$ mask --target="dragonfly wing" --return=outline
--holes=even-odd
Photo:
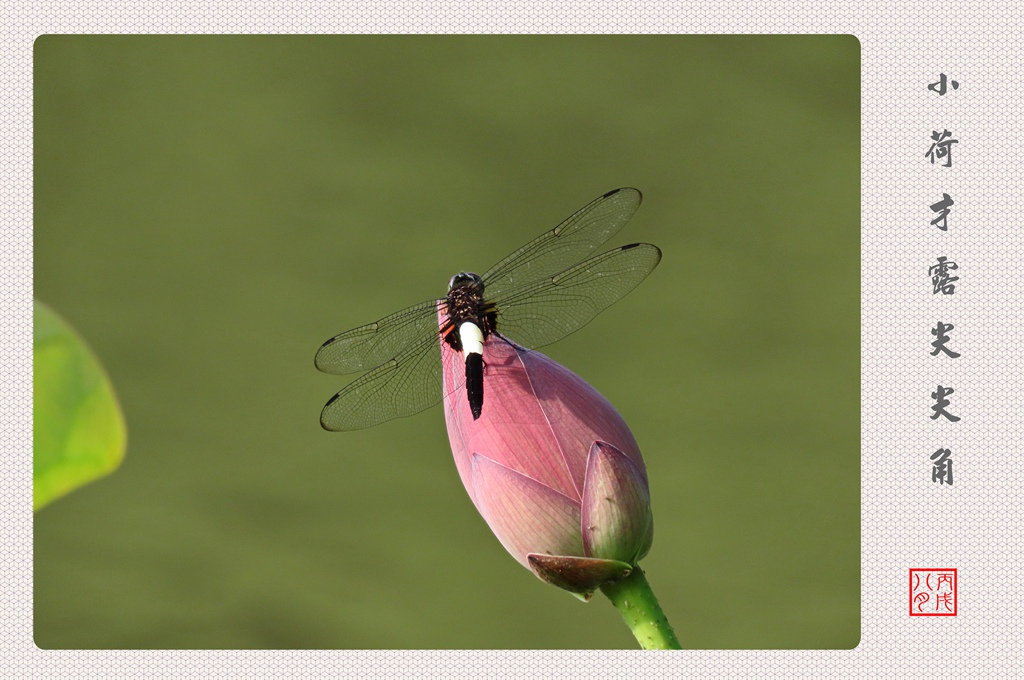
[[[373,426],[395,418],[413,415],[439,402],[442,397],[440,339],[433,333],[394,359],[387,361],[353,381],[334,396],[325,406],[321,414],[321,424],[325,429],[335,431],[355,430]],[[436,328],[436,312],[432,320]]]
[[[435,341],[439,333],[437,318],[437,300],[430,300],[405,309],[385,317],[373,323],[355,328],[333,337],[321,346],[315,356],[315,367],[321,371],[334,374],[345,374],[374,368],[396,357],[409,347],[428,336]]]
[[[506,297],[492,300],[498,312],[497,329],[503,335],[528,348],[537,348],[554,342],[580,329],[605,309],[623,297],[640,283],[658,265],[662,253],[656,246],[641,243],[624,246],[601,254],[586,260],[555,275],[514,290]]]
[[[548,278],[592,255],[626,224],[639,207],[642,197],[639,190],[632,188],[621,188],[609,192],[580,209],[556,227],[526,244],[496,264],[483,275],[486,297],[494,298],[530,282]]]

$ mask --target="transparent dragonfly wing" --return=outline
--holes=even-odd
[[[661,252],[656,246],[641,243],[624,246],[595,256],[550,277],[516,288],[498,299],[490,299],[497,309],[497,331],[506,337],[527,348],[538,348],[557,341],[583,327],[605,309],[626,295],[648,276],[661,260]]]
[[[439,333],[437,321],[437,300],[430,300],[407,308],[376,321],[350,330],[331,338],[320,347],[315,356],[315,367],[323,372],[342,375],[377,367],[395,358],[428,335],[436,339]]]
[[[436,330],[424,336],[398,356],[387,361],[356,379],[336,394],[323,408],[320,421],[324,429],[335,431],[355,430],[370,427],[395,418],[414,415],[442,400],[442,368],[436,310],[431,306],[430,320]]]
[[[610,191],[577,211],[556,227],[524,245],[483,273],[486,298],[492,300],[532,282],[549,278],[594,254],[597,249],[623,228],[639,207],[642,197],[640,190],[626,187]]]

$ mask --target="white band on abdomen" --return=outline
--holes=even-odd
[[[459,335],[464,355],[466,354],[473,353],[482,355],[483,334],[479,327],[475,324],[471,322],[463,322],[459,327]]]

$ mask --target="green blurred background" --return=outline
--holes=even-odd
[[[608,190],[629,184],[645,192],[644,205],[613,245],[645,240],[663,248],[663,263],[637,290],[576,334],[543,351],[589,380],[617,406],[633,429],[648,463],[656,528],[654,546],[642,566],[685,648],[851,648],[859,642],[859,43],[851,36],[252,37],[44,36],[35,45],[35,294],[78,328],[108,370],[126,414],[129,447],[121,469],[38,512],[35,524],[35,640],[45,648],[637,648],[618,614],[599,593],[588,605],[532,576],[504,551],[470,503],[454,469],[440,409],[354,433],[326,433],[317,425],[320,408],[347,380],[313,369],[314,350],[329,336],[444,292],[449,276],[463,268],[480,271]]]

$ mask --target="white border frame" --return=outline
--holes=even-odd
[[[0,674],[13,677],[400,677],[665,677],[669,675],[787,677],[905,677],[1010,676],[1021,661],[1022,619],[1016,597],[1024,549],[1021,539],[1022,374],[1020,351],[1024,278],[1018,270],[1023,162],[1017,151],[1024,100],[1020,93],[1023,17],[1014,2],[947,4],[842,0],[834,3],[560,2],[340,2],[327,6],[304,2],[177,2],[5,3],[0,129],[3,138],[2,263],[2,410],[3,608]],[[32,48],[35,37],[49,33],[551,33],[568,31],[584,33],[840,33],[856,35],[862,46],[862,640],[854,650],[686,651],[681,652],[593,651],[43,651],[32,641]],[[927,390],[934,390],[935,365],[921,349],[922,331],[934,325],[937,313],[955,319],[961,359],[938,370],[957,390],[959,427],[941,429],[942,446],[954,447],[958,485],[950,487],[919,483],[938,429],[927,417]],[[935,565],[959,569],[959,611],[957,617],[909,617],[906,600],[908,569]],[[948,254],[961,263],[958,296],[945,300],[929,295],[926,268],[938,254]],[[957,197],[957,231],[943,235],[919,227],[936,195],[938,178]],[[940,171],[923,157],[935,126],[950,128],[958,139],[955,167]],[[960,89],[941,98],[925,89],[943,71],[960,82]]]

